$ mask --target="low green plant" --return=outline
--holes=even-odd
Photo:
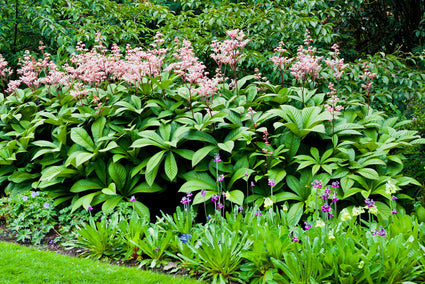
[[[123,242],[118,236],[118,224],[119,220],[116,216],[111,219],[104,217],[96,223],[93,218],[89,218],[89,223],[84,223],[82,227],[78,229],[78,235],[76,240],[73,245],[79,248],[83,256],[96,259],[115,258],[120,258],[124,251],[122,246]]]
[[[6,220],[8,228],[12,231],[18,241],[39,245],[43,240],[52,230],[57,222],[55,218],[56,216],[56,211],[52,204],[53,204],[52,200],[48,197],[47,193],[38,191],[32,191],[14,195],[8,198],[4,197],[1,202],[3,206],[0,210],[0,215],[4,216]]]

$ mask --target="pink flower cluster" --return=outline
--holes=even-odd
[[[365,62],[363,65],[363,74],[359,77],[366,83],[362,84],[361,83],[361,87],[366,90],[367,90],[368,93],[370,93],[371,87],[373,84],[373,79],[376,77],[377,73],[374,73],[370,72],[369,67],[369,65]]]
[[[314,83],[318,77],[321,67],[321,63],[322,57],[314,55],[316,51],[316,48],[312,47],[311,44],[312,41],[309,30],[307,28],[305,35],[304,45],[301,45],[298,49],[296,61],[289,69],[291,70],[291,74],[300,82],[304,85],[308,77],[312,77]]]
[[[332,97],[328,100],[329,104],[327,104],[326,103],[325,108],[331,115],[329,119],[329,121],[333,121],[338,113],[339,112],[345,108],[337,104],[339,100],[338,96],[336,94],[336,89],[334,88],[334,84],[331,82],[330,81],[328,86],[330,90],[327,94]]]
[[[333,75],[336,80],[337,84],[337,86],[341,78],[345,68],[349,65],[348,64],[344,64],[344,59],[339,59],[338,56],[340,54],[339,47],[336,43],[331,47],[334,51],[333,52],[329,52],[329,55],[333,58],[329,59],[326,59],[325,62],[328,66],[333,72]]]
[[[243,31],[238,29],[234,29],[236,30],[232,30],[225,32],[231,39],[221,42],[217,40],[212,41],[211,47],[212,47],[213,54],[210,55],[215,61],[219,67],[224,65],[228,65],[235,68],[237,64],[242,57],[241,51],[246,45],[250,40],[249,39],[245,39],[245,35]]]

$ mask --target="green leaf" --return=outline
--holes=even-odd
[[[166,174],[170,181],[173,181],[177,175],[178,171],[178,168],[176,160],[173,153],[170,151],[169,151],[166,156],[164,166],[164,170]]]
[[[360,168],[362,169],[358,169],[357,172],[359,174],[366,178],[375,180],[378,179],[379,179],[379,175],[374,169],[368,168]]]
[[[294,227],[297,225],[301,218],[303,213],[303,202],[299,202],[294,204],[290,207],[290,208],[287,214],[287,222],[289,227]]]
[[[227,201],[228,199],[229,201],[239,205],[240,206],[242,206],[244,198],[244,195],[242,191],[238,190],[232,190],[234,191],[230,191],[228,195],[226,197]]]
[[[81,165],[88,161],[96,155],[94,154],[89,152],[81,151],[77,151],[79,152],[74,152],[75,156],[75,167],[77,167],[77,168]]]
[[[94,197],[100,194],[100,192],[96,192],[84,196],[78,199],[74,202],[72,206],[71,213],[75,211],[77,209],[82,206],[87,210],[91,203]]]
[[[106,122],[106,118],[103,116],[101,116],[93,123],[91,129],[94,141],[98,141],[103,135],[104,125],[105,127]]]
[[[147,220],[150,220],[150,212],[148,207],[147,207],[142,203],[138,201],[134,201],[134,208],[136,212],[139,216],[139,217],[144,218]]]
[[[148,184],[151,185],[153,184],[157,174],[160,164],[162,161],[166,152],[167,151],[163,150],[154,155],[154,156],[150,158],[147,164],[147,170],[146,168],[145,178]]]
[[[102,205],[102,211],[105,213],[112,213],[113,209],[122,201],[123,197],[124,196],[115,196],[108,198]]]
[[[102,189],[103,187],[102,183],[99,180],[95,179],[81,179],[83,180],[78,180],[78,181],[74,183],[70,190],[70,192],[77,193],[90,190],[97,189]]]
[[[221,149],[230,153],[232,153],[232,151],[234,147],[234,141],[230,140],[231,141],[228,141],[224,143],[218,143],[217,146]]]
[[[53,178],[60,177],[70,177],[78,173],[79,172],[73,169],[70,169],[65,166],[52,166],[48,168],[47,168],[42,171],[42,175],[40,179],[41,180],[51,181]]]
[[[108,167],[108,172],[111,178],[115,183],[118,188],[119,191],[123,189],[125,185],[127,178],[127,172],[126,168],[122,165],[118,163],[113,163],[111,162]]]
[[[116,187],[115,183],[110,183],[108,187],[102,189],[102,193],[106,194],[107,195],[116,195]]]
[[[8,177],[8,180],[15,183],[20,183],[31,180],[36,178],[41,175],[38,173],[31,174],[27,172],[15,171]]]
[[[128,194],[129,195],[133,195],[137,193],[152,193],[162,191],[162,188],[158,185],[154,183],[155,184],[150,185],[146,182],[143,182],[132,189]]]
[[[94,152],[95,148],[95,146],[91,138],[88,134],[86,130],[80,127],[76,127],[71,129],[70,137],[73,142],[83,147],[87,150],[93,152]]]
[[[193,154],[192,163],[192,167],[196,166],[199,162],[203,160],[209,153],[218,148],[214,145],[208,145],[210,146],[206,146],[198,150]]]

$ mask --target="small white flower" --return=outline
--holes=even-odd
[[[347,209],[345,207],[340,213],[340,217],[342,221],[344,221],[351,220],[351,216]]]
[[[319,219],[316,223],[316,227],[321,227],[319,228],[325,227],[325,222],[324,224],[323,220]]]
[[[364,208],[362,207],[354,207],[352,210],[352,214],[353,216],[357,216],[363,213],[365,213]]]
[[[271,198],[267,197],[266,199],[265,197],[264,203],[264,207],[267,208],[271,207],[273,204],[273,202]]]

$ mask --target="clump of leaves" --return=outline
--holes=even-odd
[[[14,234],[18,241],[30,243],[38,245],[54,227],[55,223],[56,212],[51,200],[48,196],[46,192],[30,191],[12,196],[8,198],[2,198],[1,202],[3,205],[1,210],[0,208],[0,215],[2,215],[6,218],[6,222],[9,228]]]

